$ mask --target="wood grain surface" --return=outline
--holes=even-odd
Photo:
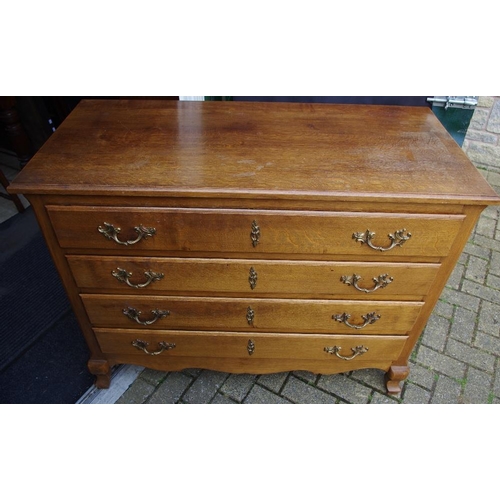
[[[83,100],[30,162],[29,170],[19,175],[10,191],[18,193],[64,193],[142,196],[186,196],[217,197],[232,196],[283,199],[329,199],[378,200],[428,203],[431,199],[446,204],[458,199],[463,203],[475,203],[479,197],[486,204],[498,198],[430,110],[423,107],[369,106],[325,104],[289,104],[277,103]]]

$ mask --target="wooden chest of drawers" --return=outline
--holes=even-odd
[[[408,373],[408,358],[483,208],[500,200],[428,109],[378,106],[84,100],[11,184],[10,191],[29,196],[90,350],[89,368],[100,388],[109,386],[110,366],[127,362],[169,371],[193,367],[237,373],[266,373],[301,369],[326,374],[373,367],[385,371],[388,391],[396,394]]]

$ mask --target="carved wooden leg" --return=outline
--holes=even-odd
[[[110,384],[111,370],[108,361],[104,360],[98,360],[92,359],[88,361],[88,368],[91,374],[96,375],[95,386],[100,389],[105,389],[109,388]]]
[[[391,367],[385,376],[386,386],[388,393],[394,395],[399,395],[401,391],[400,383],[406,379],[409,374],[409,366],[391,366]]]

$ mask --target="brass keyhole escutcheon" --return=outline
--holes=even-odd
[[[255,289],[257,282],[258,277],[257,273],[253,267],[251,267],[249,271],[249,276],[248,280],[250,285],[251,290]]]
[[[257,246],[260,240],[260,228],[258,225],[256,220],[253,220],[250,234],[253,247]]]
[[[253,322],[255,317],[255,311],[249,306],[247,309],[246,319],[248,324],[253,326]]]
[[[252,355],[254,353],[255,349],[255,343],[250,339],[249,338],[247,345],[247,350],[249,355]]]

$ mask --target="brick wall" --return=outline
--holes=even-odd
[[[491,184],[498,190],[497,186],[500,186],[500,96],[483,96],[479,98],[478,105],[473,114],[462,148],[469,158]]]

